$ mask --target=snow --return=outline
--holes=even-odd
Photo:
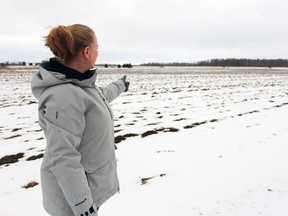
[[[288,166],[288,123],[287,119],[288,103],[288,69],[245,68],[135,67],[130,69],[99,68],[97,83],[101,86],[126,74],[131,83],[129,92],[122,95],[111,103],[115,119],[115,137],[126,137],[117,146],[118,172],[121,186],[120,193],[115,195],[100,208],[99,215],[108,216],[118,215],[137,216],[181,215],[232,216],[254,215],[269,216],[288,216]],[[22,152],[25,156],[15,163],[0,166],[0,216],[28,215],[47,215],[42,207],[39,169],[42,159],[27,161],[28,157],[42,154],[46,146],[44,136],[37,123],[37,104],[30,91],[30,79],[35,71],[0,72],[1,113],[0,138],[0,158]],[[27,189],[22,187],[33,180],[40,184]],[[141,137],[146,131],[155,131],[150,136]]]

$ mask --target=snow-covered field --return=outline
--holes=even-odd
[[[117,215],[134,216],[192,216],[196,215],[215,216],[288,216],[288,69],[248,68],[213,68],[167,67],[161,68],[135,67],[131,69],[99,69],[97,84],[102,86],[126,73],[131,84],[129,92],[123,94],[112,103],[115,119],[115,139],[117,147],[118,170],[122,191],[105,203],[99,210],[99,216],[113,216]],[[42,207],[39,171],[45,146],[45,139],[37,123],[37,104],[30,91],[30,79],[34,72],[29,71],[0,72],[0,120],[0,159],[3,163],[0,167],[0,216],[32,216],[47,215]],[[9,159],[16,163],[4,163]]]

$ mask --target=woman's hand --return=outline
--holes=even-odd
[[[125,74],[121,79],[121,81],[122,79],[126,88],[124,92],[127,92],[129,88],[130,82],[126,81],[127,77]]]

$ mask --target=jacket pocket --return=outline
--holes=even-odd
[[[87,175],[86,173],[88,183],[91,191],[92,197],[95,203],[100,203],[100,205],[113,193],[119,191],[119,183],[117,175],[116,165],[116,161],[112,157],[108,162],[104,163],[101,167],[98,168],[93,171],[88,170]]]
[[[88,167],[84,167],[85,171],[87,174],[88,175],[92,173],[95,173],[100,174],[105,173],[105,171],[107,171],[108,166],[109,168],[110,162],[110,161],[109,161],[105,163],[101,166],[96,168],[97,169],[93,168],[95,169]]]
[[[117,186],[117,181],[115,178],[115,173],[113,165],[111,161],[109,161],[102,166],[94,170],[93,171],[88,169],[86,171],[85,170],[87,179],[92,195],[94,201],[101,199],[103,197],[114,188]]]

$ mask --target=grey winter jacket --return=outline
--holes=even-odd
[[[48,213],[54,216],[69,216],[73,215],[77,216],[86,215],[97,215],[97,210],[94,214],[91,210],[92,205],[96,209],[119,190],[119,186],[116,168],[116,163],[114,145],[114,139],[113,116],[109,103],[125,90],[124,82],[120,80],[113,82],[107,86],[100,88],[95,85],[96,73],[90,78],[81,81],[74,79],[66,79],[65,75],[55,72],[50,72],[40,66],[39,72],[35,74],[32,80],[32,91],[34,95],[39,101],[39,106],[38,110],[39,118],[39,123],[46,137],[47,144],[41,168],[41,182],[44,207]]]

